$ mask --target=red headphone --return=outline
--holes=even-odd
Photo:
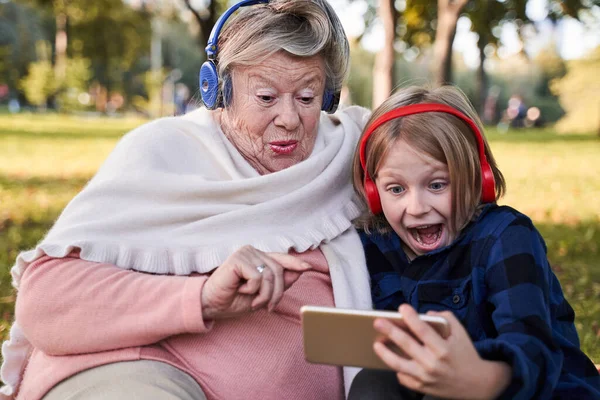
[[[382,208],[380,198],[375,184],[367,172],[365,156],[367,142],[373,132],[384,123],[394,119],[409,115],[430,112],[442,112],[454,115],[464,121],[471,129],[474,133],[477,141],[482,177],[482,187],[481,202],[486,203],[491,203],[496,200],[495,191],[495,182],[493,173],[485,155],[484,146],[482,135],[478,127],[474,121],[459,111],[447,105],[434,103],[421,103],[400,107],[386,113],[375,120],[368,128],[361,139],[360,146],[360,162],[365,175],[364,180],[364,188],[368,205],[372,213],[376,215],[382,212]]]

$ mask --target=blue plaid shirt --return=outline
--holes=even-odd
[[[507,399],[600,399],[600,377],[593,363],[579,348],[579,339],[574,324],[574,311],[563,296],[562,289],[547,260],[545,243],[529,218],[507,206],[487,205],[476,219],[466,227],[452,244],[408,261],[397,234],[361,234],[371,281],[373,301],[377,309],[396,310],[401,303],[409,303],[419,312],[451,310],[467,330],[482,359],[506,361],[512,368],[513,374],[511,383],[500,398]]]

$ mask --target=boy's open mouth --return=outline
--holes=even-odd
[[[433,224],[431,225],[424,225],[412,228],[409,228],[409,231],[418,244],[423,247],[424,250],[432,250],[436,248],[439,244],[443,231],[443,224]]]

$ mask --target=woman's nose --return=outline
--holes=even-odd
[[[275,124],[284,128],[287,130],[293,130],[297,128],[300,123],[300,118],[294,99],[285,97],[281,99],[280,105],[280,109],[278,115],[275,120]]]

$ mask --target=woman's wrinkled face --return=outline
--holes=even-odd
[[[325,83],[325,70],[322,58],[318,56],[307,58],[294,57],[284,52],[279,52],[258,65],[234,68],[232,75],[233,92],[232,101],[221,113],[221,126],[225,134],[250,164],[262,175],[282,170],[305,160],[313,150],[317,133]]]

